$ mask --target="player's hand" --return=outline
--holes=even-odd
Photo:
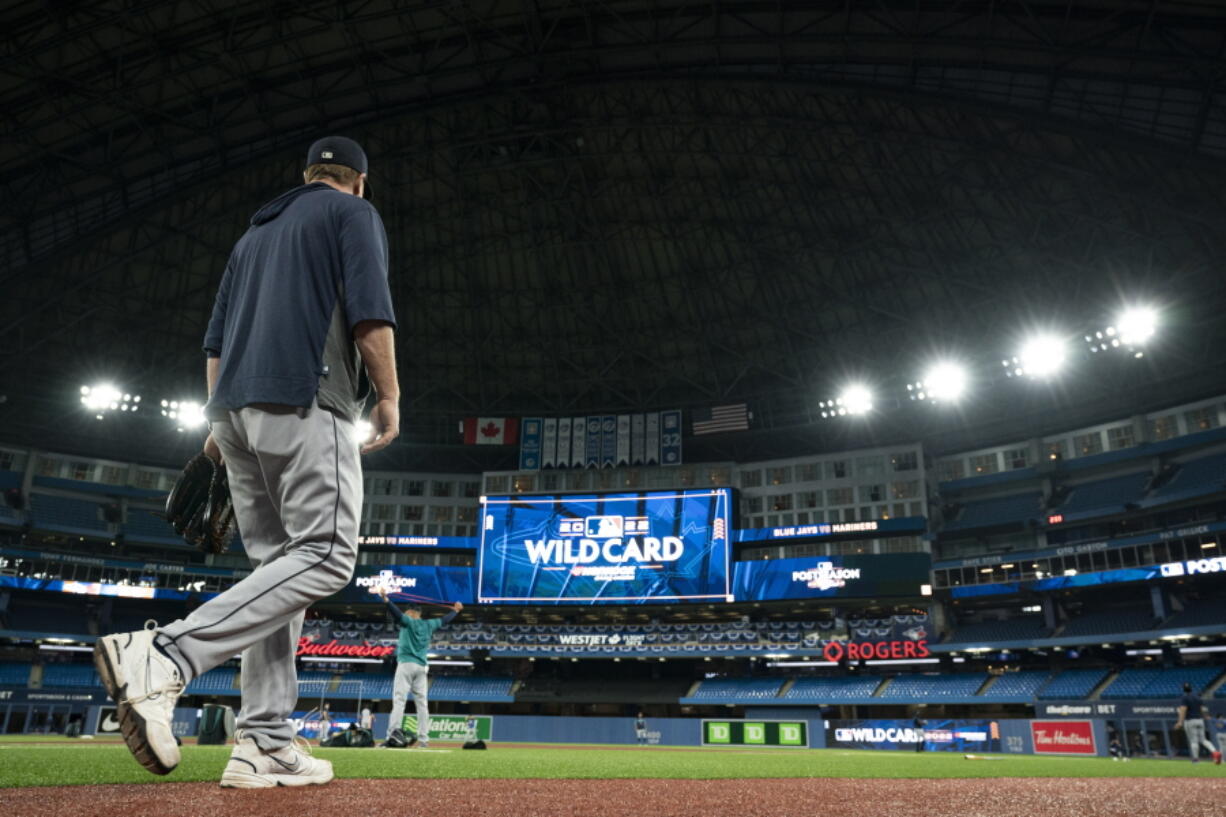
[[[203,452],[212,459],[219,464],[224,462],[220,449],[211,432],[206,438],[203,448]]]
[[[455,601],[452,606],[453,610],[457,613],[463,610],[464,605],[461,603],[463,602]]]
[[[360,450],[363,455],[383,449],[393,441],[399,434],[399,426],[400,420],[398,403],[394,400],[388,399],[380,399],[375,405],[369,416],[369,421],[372,427],[373,439],[363,444]]]
[[[383,601],[387,601],[387,596],[388,594],[386,586],[379,586],[377,589],[378,594]]]

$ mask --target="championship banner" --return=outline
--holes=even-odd
[[[597,495],[493,497],[485,499],[478,565],[478,598],[481,603],[537,604],[611,604],[731,600],[729,575],[731,496],[729,488],[672,492],[643,492]]]
[[[559,418],[557,425],[557,445],[555,455],[555,461],[556,467],[565,468],[569,466],[570,462],[571,430],[571,420],[569,417]]]
[[[616,460],[617,436],[617,420],[615,416],[604,416],[601,420],[600,432],[601,438],[600,468],[613,467]]]
[[[477,740],[490,741],[492,737],[492,717],[480,715],[465,716],[447,715],[430,715],[428,741],[462,741]],[[418,736],[418,722],[416,714],[405,714],[401,727],[406,734]],[[468,724],[468,720],[475,720],[475,730]]]
[[[666,466],[682,464],[682,413],[678,410],[661,412],[660,459],[661,464]]]
[[[660,412],[652,412],[645,415],[645,422],[646,428],[644,446],[645,450],[644,465],[657,465],[660,461]]]
[[[586,428],[586,417],[575,417],[572,421],[572,448],[570,466],[576,468],[583,468],[585,464],[587,435]]]
[[[619,415],[617,418],[617,449],[616,466],[621,467],[630,464],[631,454],[631,419],[630,415]]]
[[[542,463],[542,468],[552,468],[556,462],[557,432],[557,418],[545,418],[543,428]]]
[[[736,562],[733,583],[736,601],[765,601],[782,599],[837,598],[867,598],[921,596],[923,586],[929,583],[931,556],[925,553],[900,553],[896,554],[865,554],[822,556]]]
[[[636,466],[644,464],[645,458],[645,414],[634,414],[632,418],[631,445],[631,464]]]
[[[543,422],[542,418],[525,418],[522,423],[522,428],[519,470],[539,470],[541,466]]]
[[[586,425],[587,429],[585,468],[599,468],[601,464],[602,437],[601,433],[602,417],[591,416],[587,418]]]

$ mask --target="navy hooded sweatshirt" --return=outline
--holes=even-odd
[[[380,217],[371,203],[318,182],[291,189],[261,207],[252,217],[249,229],[235,245],[222,278],[203,346],[208,357],[220,357],[220,375],[205,411],[210,420],[224,419],[228,411],[259,403],[310,408],[313,402],[355,420],[366,397],[359,384],[364,373],[351,330],[360,321],[377,320],[396,326],[388,283],[387,237]]]

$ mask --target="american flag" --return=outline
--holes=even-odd
[[[736,404],[695,410],[693,414],[692,426],[693,434],[698,435],[748,430],[750,415],[746,403]]]

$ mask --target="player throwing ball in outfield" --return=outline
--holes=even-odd
[[[428,666],[427,653],[433,634],[440,628],[451,622],[464,607],[458,600],[444,617],[426,620],[422,619],[420,606],[409,604],[403,612],[387,599],[387,589],[381,586],[378,592],[400,627],[397,655],[398,664],[393,687],[393,707],[389,721],[387,737],[380,748],[399,748],[411,746],[417,743],[423,748],[428,747],[429,721],[427,693],[428,687]],[[417,722],[417,735],[406,736],[401,728],[407,697],[411,691],[415,702]]]
[[[297,747],[290,717],[298,697],[294,655],[307,607],[347,586],[356,562],[363,488],[360,454],[383,448],[399,434],[399,395],[394,356],[394,317],[388,282],[387,240],[379,214],[367,200],[367,157],[356,141],[328,136],[310,145],[302,183],[259,208],[229,257],[203,343],[210,398],[205,410],[211,429],[203,453],[227,465],[233,509],[252,573],[178,622],[98,639],[94,661],[109,695],[115,700],[125,742],[138,761],[152,773],[167,774],[179,764],[180,754],[171,726],[175,705],[187,682],[242,652],[242,705],[233,753],[220,781],[223,787],[249,788],[319,784],[332,780],[332,765]],[[379,397],[369,417],[377,438],[359,449],[355,425],[366,397],[359,387],[363,365]]]

